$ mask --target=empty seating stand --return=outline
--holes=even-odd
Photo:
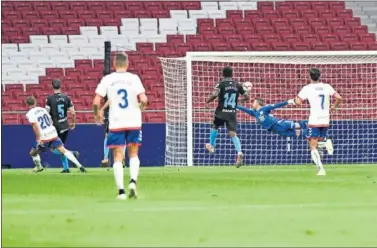
[[[40,98],[44,98],[46,92],[50,90],[50,83],[53,78],[62,78],[65,92],[71,95],[78,109],[87,109],[91,103],[90,98],[103,73],[104,40],[112,41],[112,51],[127,51],[130,59],[130,71],[138,73],[143,81],[148,94],[153,96],[149,109],[164,109],[164,95],[161,65],[157,56],[175,57],[184,56],[187,51],[296,51],[353,50],[377,50],[376,33],[369,33],[375,16],[377,21],[376,6],[360,6],[355,12],[342,1],[326,2],[310,1],[300,2],[263,2],[225,2],[169,1],[145,2],[141,1],[125,2],[97,1],[93,2],[81,1],[71,2],[41,1],[20,2],[2,1],[2,81],[4,89],[2,103],[3,111],[24,110],[23,101],[24,91],[35,93]],[[144,115],[145,121],[164,122],[164,112],[157,112]],[[23,117],[7,113],[2,119],[3,123],[22,123]],[[93,121],[91,116],[86,113],[78,117],[81,122]],[[359,17],[354,14],[367,14],[369,22],[363,16]]]

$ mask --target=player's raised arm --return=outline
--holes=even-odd
[[[249,109],[239,105],[238,104],[236,108],[241,111],[246,113],[254,117],[256,116],[256,111],[253,109]]]
[[[253,85],[249,82],[247,82],[243,84],[239,84],[239,90],[240,94],[244,97],[238,102],[244,103],[242,102],[246,102],[250,100],[250,93],[252,86]],[[245,85],[249,88],[246,90],[244,86]]]
[[[268,111],[275,110],[275,109],[284,107],[290,103],[288,101],[284,101],[276,104],[271,104],[264,107],[268,110]]]

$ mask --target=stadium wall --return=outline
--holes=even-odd
[[[289,141],[284,138],[261,129],[256,123],[241,124],[241,129],[249,132],[241,134],[242,145],[253,152],[245,155],[245,164],[302,164],[311,163],[306,141],[300,137]],[[324,158],[324,163],[377,163],[377,120],[352,120],[348,121],[334,121],[329,131],[329,135],[335,143],[335,154]],[[12,168],[32,167],[32,161],[28,155],[34,136],[30,125],[2,125],[2,164],[11,164]],[[81,151],[80,160],[84,165],[90,167],[97,166],[103,157],[103,127],[92,125],[78,125],[75,130],[70,132],[67,144],[68,149]],[[153,124],[149,123],[143,125],[143,145],[140,151],[141,166],[163,166],[165,161],[165,124]],[[194,124],[194,163],[199,164],[203,161],[208,161],[209,156],[215,156],[217,161],[221,161],[221,164],[234,164],[235,153],[230,139],[226,137],[226,133],[223,129],[217,143],[218,150],[225,149],[230,150],[225,155],[220,153],[213,155],[203,153],[204,145],[208,138],[203,136],[203,130],[209,130],[210,124]],[[48,152],[42,155],[43,162],[48,164],[52,167],[60,167],[60,161],[57,156]]]

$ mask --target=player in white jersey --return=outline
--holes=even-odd
[[[138,155],[138,151],[142,141],[142,115],[141,111],[145,109],[147,104],[147,98],[145,94],[145,90],[138,75],[127,72],[128,66],[128,56],[124,53],[116,53],[114,60],[114,64],[115,72],[103,77],[96,90],[96,95],[94,99],[93,104],[95,119],[97,123],[102,123],[103,119],[100,110],[100,104],[103,97],[107,96],[109,105],[109,130],[107,140],[107,146],[113,150],[114,161],[113,168],[115,180],[119,191],[117,198],[121,200],[126,199],[123,176],[123,161],[125,156],[123,147],[127,145],[128,154],[130,159],[129,164],[130,167],[129,198],[136,198],[136,184],[139,172],[140,162]]]
[[[336,101],[331,107],[331,111],[335,111],[343,99],[334,89],[330,84],[323,83],[319,81],[321,74],[318,68],[313,68],[309,70],[309,75],[311,80],[311,84],[304,86],[295,99],[295,104],[300,105],[303,101],[308,100],[310,105],[310,114],[308,123],[309,133],[309,140],[312,159],[316,165],[318,170],[317,175],[327,175],[322,164],[320,155],[317,149],[318,142],[326,138],[328,128],[330,121],[330,110],[331,96],[335,97]],[[333,151],[332,142],[328,140],[325,145],[326,145],[327,150]]]
[[[32,124],[33,130],[36,136],[36,140],[30,152],[30,156],[31,156],[36,167],[31,171],[37,173],[43,171],[43,166],[41,165],[41,161],[39,153],[44,151],[49,148],[58,150],[62,154],[65,156],[79,168],[81,172],[86,172],[85,169],[75,157],[72,152],[66,149],[65,148],[54,126],[51,117],[46,109],[36,106],[36,101],[34,97],[31,96],[26,99],[26,103],[30,109],[29,110],[26,115],[27,120]]]

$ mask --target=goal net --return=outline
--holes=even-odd
[[[336,164],[355,163],[377,163],[377,51],[359,52],[347,52],[189,52],[185,58],[161,58],[164,76],[166,120],[166,146],[165,161],[168,166],[203,165],[230,165],[235,163],[236,153],[232,142],[224,128],[219,129],[215,154],[209,154],[205,148],[205,143],[209,143],[209,134],[217,101],[212,104],[210,109],[205,109],[205,102],[217,82],[221,81],[221,74],[223,66],[232,66],[234,71],[234,78],[240,82],[250,82],[254,85],[250,94],[251,98],[260,97],[268,104],[281,102],[295,97],[303,86],[309,83],[308,69],[315,66],[321,70],[321,82],[330,83],[344,99],[339,109],[332,114],[328,137],[333,140],[335,151],[332,156],[323,151],[323,162]],[[307,141],[303,138],[285,138],[261,128],[256,122],[254,118],[239,112],[237,132],[245,155],[244,164],[251,165],[307,164],[311,162]],[[299,121],[308,119],[309,109],[307,103],[299,107],[291,105],[272,112],[277,118]],[[243,105],[251,108],[251,101]]]

